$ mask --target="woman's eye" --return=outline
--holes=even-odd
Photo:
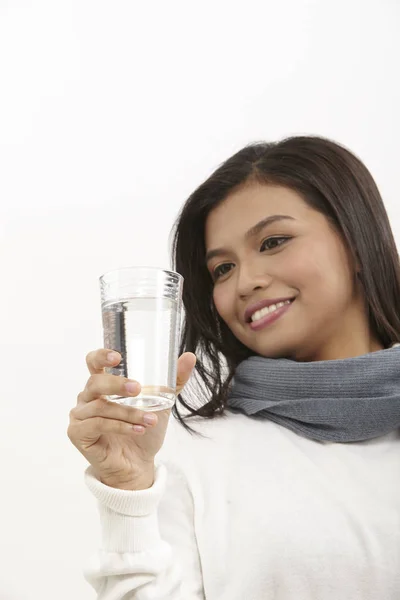
[[[214,281],[220,277],[228,273],[232,265],[232,263],[226,263],[216,267],[213,272],[213,277]]]
[[[277,248],[290,239],[289,237],[271,237],[264,240],[261,245],[260,251],[267,250],[272,250]]]

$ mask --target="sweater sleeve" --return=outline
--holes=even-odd
[[[94,475],[90,466],[85,472],[86,484],[97,500],[100,514],[102,541],[101,547],[93,557],[84,572],[85,578],[96,590],[98,600],[205,600],[200,559],[195,536],[193,500],[184,475],[172,464],[157,463],[154,483],[150,489],[137,491],[118,490],[102,484]]]

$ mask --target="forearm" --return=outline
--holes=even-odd
[[[99,501],[99,508],[101,520],[102,542],[100,551],[96,553],[85,573],[86,580],[95,588],[98,595],[96,600],[143,600],[150,595],[161,600],[198,600],[203,598],[201,576],[199,572],[200,583],[196,585],[199,593],[194,592],[191,582],[184,581],[180,562],[174,554],[171,545],[161,538],[158,520],[158,503],[164,492],[167,474],[165,467],[155,469],[154,485],[148,489],[133,491],[116,489],[103,485],[87,472],[86,479],[89,488]]]

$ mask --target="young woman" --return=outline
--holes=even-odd
[[[245,147],[219,167],[188,199],[175,226],[174,266],[184,277],[185,321],[177,384],[181,392],[195,367],[195,376],[179,397],[171,418],[168,410],[152,415],[104,400],[106,394],[118,394],[128,383],[131,395],[138,395],[139,384],[104,373],[104,366],[116,365],[121,357],[102,349],[89,354],[86,361],[91,375],[70,416],[69,438],[91,464],[86,473],[86,483],[99,502],[103,542],[85,574],[101,600],[244,600],[397,600],[400,596],[400,351],[396,344],[400,339],[400,271],[396,246],[379,192],[368,170],[352,153],[331,141],[316,137],[294,137],[275,143],[261,143]]]

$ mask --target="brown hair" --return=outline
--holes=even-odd
[[[400,340],[400,320],[397,310],[400,294],[400,271],[397,249],[383,202],[373,178],[363,163],[351,152],[333,141],[315,136],[295,136],[273,143],[255,143],[243,148],[226,161],[202,184],[193,192],[184,205],[174,226],[173,234],[173,266],[185,279],[183,298],[185,313],[180,352],[191,351],[197,355],[196,373],[197,379],[212,397],[197,408],[187,403],[184,392],[177,399],[190,413],[183,418],[176,403],[173,413],[189,431],[193,431],[183,420],[196,415],[208,418],[223,414],[226,403],[229,384],[239,363],[253,353],[236,339],[217,313],[213,301],[213,284],[205,263],[205,224],[208,214],[236,188],[249,182],[283,185],[298,192],[310,206],[326,216],[336,228],[361,271],[360,280],[365,295],[371,330],[385,347]]]

